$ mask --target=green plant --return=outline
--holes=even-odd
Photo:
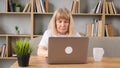
[[[28,40],[29,39],[26,39],[22,40],[24,39],[21,39],[17,40],[13,46],[13,48],[15,52],[17,55],[18,56],[26,56],[31,54],[33,50],[33,49]]]
[[[18,31],[19,29],[19,27],[17,26],[15,26],[15,30]]]
[[[15,5],[15,7],[21,7],[21,4],[18,2],[16,2]]]

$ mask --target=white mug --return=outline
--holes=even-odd
[[[93,55],[94,61],[102,61],[102,60],[104,53],[104,49],[102,48],[96,47],[94,48],[93,49]]]

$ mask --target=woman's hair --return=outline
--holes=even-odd
[[[49,23],[48,28],[49,29],[52,31],[53,35],[57,35],[58,33],[56,29],[56,24],[55,26],[56,22],[56,19],[64,18],[65,19],[69,20],[70,25],[69,23],[68,33],[69,35],[73,35],[75,31],[74,32],[75,28],[74,30],[74,24],[71,12],[67,9],[65,8],[59,8],[59,9],[55,11],[52,17],[52,18]]]

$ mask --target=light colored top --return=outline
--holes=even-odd
[[[64,35],[52,35],[52,32],[50,30],[46,30],[43,35],[41,40],[39,44],[39,46],[44,46],[48,48],[48,41],[49,37],[69,37],[68,34]],[[70,37],[81,37],[79,33],[76,32],[73,36]]]

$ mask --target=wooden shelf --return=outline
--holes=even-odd
[[[18,37],[16,36],[25,37],[30,37],[32,35],[26,35],[28,34],[24,35],[26,34],[21,35],[23,34],[18,35],[14,34],[9,34],[6,36],[9,36],[16,37],[14,36]]]
[[[34,35],[34,37],[42,37],[44,35]]]
[[[103,15],[99,13],[97,14],[84,13],[72,13],[72,15],[79,15],[92,16],[100,16]],[[53,13],[52,12],[46,13],[42,13],[34,12],[34,14],[38,14],[45,15],[52,15]]]
[[[0,34],[0,36],[20,36],[23,37],[21,36],[25,37],[23,36],[27,37],[25,36],[29,37],[32,35],[24,34],[17,35],[15,34]]]
[[[34,14],[38,14],[47,15],[52,15],[53,13],[54,12],[42,13],[38,12],[34,12]]]
[[[19,15],[26,14],[31,14],[31,12],[0,12],[0,14],[21,14]]]
[[[79,15],[90,16],[101,16],[103,14],[96,14],[84,13],[74,13],[71,15]]]
[[[0,57],[0,59],[17,59],[17,57]]]
[[[6,36],[6,34],[0,34],[0,36]]]
[[[104,14],[107,16],[120,16],[120,14]]]

